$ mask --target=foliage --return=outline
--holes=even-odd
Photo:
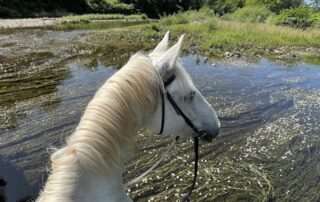
[[[86,0],[86,2],[92,12],[99,13],[124,13],[126,14],[133,13],[133,6],[132,4],[128,4],[122,3],[117,0]]]
[[[21,0],[0,0],[0,18],[3,17],[31,17],[41,15],[56,15],[56,13],[66,13],[64,12],[80,13],[87,12],[89,8],[84,0],[54,0],[56,1],[48,0],[27,0],[29,1]]]
[[[318,12],[320,8],[320,0],[311,0],[311,6],[317,10]]]
[[[310,20],[312,21],[313,26],[318,27],[316,28],[320,28],[320,13],[315,13],[311,16]]]
[[[210,8],[214,10],[214,12],[218,15],[224,15],[224,14],[232,12],[239,8],[243,7],[245,2],[245,0],[208,0],[207,3],[207,4]]]
[[[246,0],[246,5],[251,6],[255,6],[264,5],[269,9],[274,12],[278,13],[282,10],[285,9],[294,8],[298,7],[303,4],[303,0]]]
[[[211,16],[212,18],[214,15],[213,11],[207,7],[204,7],[199,10],[201,11],[189,11],[183,12],[169,16],[161,18],[160,23],[160,24],[167,25],[172,25],[185,24],[190,23],[194,21],[200,21],[209,20],[207,19]]]
[[[181,11],[183,11],[193,9],[200,9],[204,3],[204,1],[202,0],[183,0],[185,1],[177,0],[160,0],[162,1],[154,0],[122,0],[122,2],[134,4],[135,9],[139,12],[144,13],[149,17],[153,18],[157,18]]]
[[[315,12],[320,12],[320,0],[311,0],[311,3],[308,5],[310,5],[312,10]]]
[[[311,10],[304,6],[300,6],[296,8],[282,10],[279,15],[274,18],[273,23],[277,25],[281,25],[294,27],[299,28],[306,28],[312,26],[313,22],[312,19],[312,15],[313,15]]]
[[[272,15],[272,12],[264,6],[263,5],[261,6],[247,6],[239,9],[234,12],[235,13],[228,14],[222,17],[223,19],[244,22],[258,23],[262,23],[266,21],[268,17]]]
[[[153,18],[157,18],[181,11],[184,11],[194,9],[200,9],[204,4],[205,0],[160,0],[162,1],[154,0],[54,0],[56,1],[48,0],[0,0],[0,17],[23,17],[21,16],[29,17],[41,15],[46,16],[50,15],[57,16],[67,13],[120,13],[124,14],[137,13],[144,13]]]

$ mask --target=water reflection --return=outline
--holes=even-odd
[[[16,167],[12,165],[9,162],[3,161],[1,157],[0,160],[0,201],[6,201],[10,202],[12,201],[16,201],[19,199],[25,198],[28,196],[30,196],[36,192],[34,191],[38,189],[38,188],[29,184],[26,179],[22,170],[17,169]]]
[[[0,131],[9,128],[13,128],[17,126],[19,120],[24,119],[28,116],[28,111],[24,109],[29,106],[42,104],[42,109],[51,108],[57,105],[61,98],[58,92],[57,86],[61,84],[69,75],[69,69],[64,63],[57,63],[58,59],[54,57],[51,53],[45,53],[32,53],[22,58],[10,62],[4,63],[1,67],[1,72],[4,72],[0,76]]]
[[[13,172],[0,172],[9,184],[6,188],[7,197],[16,196],[12,192],[8,191],[11,186],[15,185],[25,190],[14,199],[37,192],[42,184],[46,174],[46,163],[49,156],[45,149],[50,145],[59,146],[65,137],[70,134],[73,129],[78,122],[84,108],[94,93],[110,75],[117,71],[112,68],[107,68],[97,61],[97,67],[90,69],[74,64],[67,65],[67,76],[63,76],[64,79],[55,84],[55,91],[49,93],[37,94],[31,97],[18,98],[22,100],[15,101],[13,107],[19,109],[18,112],[10,110],[8,103],[2,103],[1,108],[10,112],[13,116],[17,117],[19,113],[26,114],[23,118],[15,118],[16,123],[16,127],[7,128],[1,130],[0,143],[0,151],[2,158],[9,162],[12,162],[14,166],[20,170],[20,175],[17,175]],[[31,186],[27,190],[19,180],[26,180]],[[51,69],[47,73],[54,72],[50,77],[54,83],[55,77],[55,71]],[[10,174],[18,178],[10,178]],[[38,83],[34,77],[33,82]],[[0,168],[5,168],[1,164]],[[7,115],[5,118],[8,123]]]

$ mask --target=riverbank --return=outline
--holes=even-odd
[[[41,27],[57,25],[58,23],[56,19],[57,18],[26,18],[24,19],[0,19],[0,29],[17,28],[24,28]]]
[[[199,11],[189,11],[170,16],[165,17],[159,20],[153,20],[147,19],[145,15],[100,14],[73,16],[67,16],[59,18],[22,19],[8,20],[0,20],[0,28],[10,28],[39,27],[48,28],[54,30],[73,30],[77,29],[86,30],[92,30],[88,36],[87,44],[82,44],[80,49],[97,49],[103,49],[107,52],[120,50],[122,46],[126,47],[129,43],[133,51],[153,47],[163,36],[166,31],[171,31],[171,36],[174,41],[180,34],[185,34],[187,39],[184,48],[185,53],[190,53],[204,56],[209,59],[220,58],[241,58],[245,60],[257,60],[263,57],[271,58],[275,60],[296,61],[307,60],[307,62],[315,64],[320,64],[320,29],[314,28],[305,29],[305,30],[287,27],[271,25],[263,23],[251,23],[231,21],[224,20],[214,16],[212,11],[204,8]],[[123,27],[115,26],[119,22],[138,22]],[[115,55],[115,59],[123,56]],[[116,29],[112,29],[113,25]]]
[[[101,31],[94,33],[94,37],[100,44],[103,40],[107,45],[113,42],[100,39],[106,39],[111,38],[117,42],[122,41],[122,42],[129,41],[136,44],[149,42],[153,45],[162,38],[164,33],[170,29],[172,38],[175,39],[182,34],[185,34],[187,39],[184,51],[190,53],[202,55],[209,58],[231,58],[258,59],[262,57],[270,57],[274,59],[290,61],[291,60],[299,60],[307,56],[310,58],[314,57],[318,65],[320,61],[315,58],[319,58],[320,46],[320,29],[312,28],[304,30],[287,27],[271,25],[263,23],[250,23],[230,21],[223,20],[214,16],[211,10],[203,9],[199,11],[190,11],[171,16],[166,17],[154,23],[126,28],[119,32]]]

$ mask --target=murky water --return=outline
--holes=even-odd
[[[320,201],[320,130],[319,125],[320,113],[320,66],[300,62],[292,64],[275,63],[264,59],[250,63],[240,60],[216,61],[214,67],[211,62],[205,62],[202,57],[199,62],[193,55],[182,56],[182,62],[198,87],[216,110],[222,122],[221,135],[211,144],[201,145],[201,158],[198,183],[193,194],[193,201]],[[23,197],[37,193],[45,180],[48,157],[48,147],[62,145],[65,137],[70,134],[78,122],[86,105],[101,84],[117,70],[110,65],[118,66],[125,61],[127,57],[120,59],[107,52],[77,48],[78,43],[91,44],[87,36],[90,32],[86,30],[67,31],[37,30],[30,29],[19,32],[0,34],[0,54],[7,58],[0,63],[0,174],[8,183],[4,190],[8,201],[14,201]],[[139,183],[127,188],[127,193],[136,201],[180,201],[187,188],[192,184],[193,154],[191,141],[182,140],[160,166]],[[128,164],[125,176],[126,182],[148,168],[159,158],[158,154],[165,150],[171,139],[157,136],[153,134],[141,133],[137,140],[136,153]]]

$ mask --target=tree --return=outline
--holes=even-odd
[[[235,10],[244,6],[245,0],[208,0],[207,2],[208,6],[214,10],[215,14],[222,15],[235,11]]]
[[[0,17],[30,17],[37,16],[37,13],[46,12],[50,12],[54,13],[56,11],[62,11],[76,13],[81,13],[86,12],[88,8],[87,3],[83,0],[54,0],[56,1],[48,0],[0,0]]]
[[[258,5],[265,5],[267,8],[276,13],[280,13],[281,10],[290,8],[294,8],[298,7],[303,4],[303,0],[246,0],[246,5],[251,5],[249,6]]]
[[[312,0],[310,5],[312,6],[313,10],[317,11],[318,13],[320,10],[320,0]]]
[[[161,16],[168,15],[177,12],[181,10],[197,9],[201,8],[204,3],[204,0],[120,0],[120,3],[121,2],[129,4],[133,4],[135,9],[139,12],[144,13],[149,17],[154,18],[158,18]]]

